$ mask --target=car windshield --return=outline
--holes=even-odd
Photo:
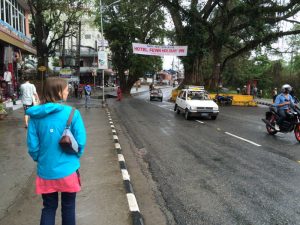
[[[154,89],[150,92],[153,93],[161,93],[161,90],[159,89]]]
[[[188,99],[191,100],[208,100],[210,99],[208,95],[208,93],[204,92],[195,91],[192,91],[188,92]]]

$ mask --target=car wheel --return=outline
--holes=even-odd
[[[188,120],[190,119],[190,114],[187,108],[185,111],[185,119]]]
[[[217,116],[211,116],[212,121],[213,120],[216,120]]]
[[[160,100],[162,103],[163,99],[163,98],[161,98]]]
[[[152,101],[152,98],[150,98],[150,101]]]

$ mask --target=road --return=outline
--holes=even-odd
[[[203,118],[196,118],[188,121],[184,119],[183,115],[177,115],[173,110],[174,104],[166,101],[160,102],[149,101],[149,93],[145,92],[116,104],[111,105],[119,125],[128,132],[137,149],[141,149],[150,172],[161,197],[158,201],[172,216],[174,220],[168,224],[189,225],[232,225],[237,224],[241,225],[266,224],[274,225],[293,224],[300,224],[300,178],[300,166],[298,162],[300,158],[300,147],[293,134],[279,134],[275,136],[267,135],[262,119],[267,109],[265,106],[252,108],[242,107],[222,107],[218,118],[214,121]],[[163,89],[164,96],[170,95],[170,89]]]

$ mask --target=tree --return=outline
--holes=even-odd
[[[132,43],[137,42],[149,44],[158,44],[162,43],[164,31],[164,13],[159,8],[158,4],[154,4],[146,0],[131,0],[130,2],[122,1],[114,6],[108,8],[103,12],[104,30],[104,37],[108,40],[111,52],[112,52],[112,61],[114,69],[115,69],[120,80],[120,85],[124,94],[129,93],[132,86],[138,79],[140,77],[144,76],[145,72],[161,69],[162,65],[162,61],[160,57],[136,55],[133,54],[132,49]],[[99,17],[95,20],[100,27],[100,21]],[[107,5],[111,4],[111,1],[103,1]],[[127,72],[129,72],[128,77]]]
[[[274,42],[279,38],[287,35],[300,34],[300,29],[289,30],[285,31],[280,26],[280,21],[284,21],[294,24],[299,22],[290,18],[299,12],[300,8],[300,4],[298,0],[283,1],[263,0],[255,0],[251,1],[245,0],[209,0],[205,1],[197,0],[186,1],[176,0],[154,0],[159,2],[168,9],[173,21],[175,27],[177,43],[181,45],[188,45],[189,49],[187,57],[182,58],[185,70],[185,78],[184,83],[199,84],[203,84],[205,75],[202,70],[202,65],[206,57],[211,57],[212,61],[212,66],[209,86],[215,89],[222,79],[221,75],[227,63],[231,60],[261,46]]]
[[[76,24],[83,12],[83,1],[77,0],[28,0],[28,4],[30,8],[32,19],[30,25],[31,32],[33,36],[33,43],[37,49],[38,66],[44,66],[48,67],[48,57],[54,55],[63,38],[71,35],[71,27]],[[65,22],[66,26],[65,33],[63,27]]]

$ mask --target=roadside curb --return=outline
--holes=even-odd
[[[259,104],[268,106],[272,106],[274,104],[266,102],[262,101],[260,101],[256,100],[256,103]]]
[[[144,223],[142,215],[140,212],[136,198],[134,192],[133,187],[130,180],[130,176],[127,169],[124,156],[122,153],[122,149],[120,144],[119,141],[116,130],[109,111],[107,108],[106,111],[111,129],[112,131],[115,148],[116,152],[117,152],[120,169],[122,176],[127,198],[130,213],[131,213],[133,225],[144,225]]]

